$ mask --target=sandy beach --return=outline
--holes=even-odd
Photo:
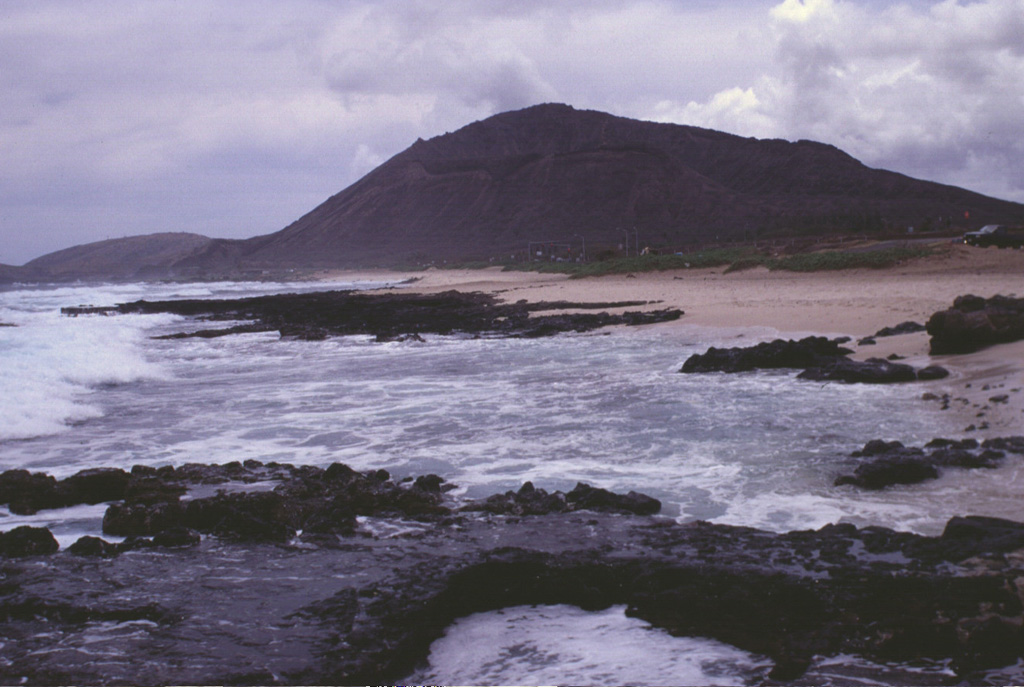
[[[934,255],[889,268],[800,273],[754,269],[725,274],[723,268],[677,270],[574,279],[562,275],[502,271],[499,267],[481,270],[428,270],[421,272],[335,272],[323,275],[325,279],[417,280],[408,289],[426,293],[452,289],[492,293],[504,300],[596,302],[644,301],[643,309],[680,308],[686,313],[678,322],[663,326],[696,325],[724,329],[766,328],[766,334],[789,338],[812,334],[852,337],[855,341],[907,320],[924,324],[933,313],[950,307],[955,297],[966,294],[1024,296],[1024,251],[981,249],[948,243],[937,245]],[[995,346],[969,355],[929,356],[927,333],[878,338],[875,345],[854,346],[856,358],[885,357],[895,353],[914,366],[942,365],[953,373],[945,380],[920,384],[924,401],[942,407],[941,397],[949,394],[950,433],[960,431],[979,438],[1023,433],[1024,417],[1024,342]],[[1006,402],[990,400],[1005,395],[1009,397]]]

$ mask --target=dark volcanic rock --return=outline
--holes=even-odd
[[[564,513],[571,510],[563,492],[550,493],[543,489],[538,489],[530,482],[525,482],[517,492],[509,491],[504,494],[496,494],[464,506],[462,510],[468,512],[484,512],[505,515],[548,515],[556,513]]]
[[[687,359],[680,371],[686,373],[702,373],[719,371],[732,373],[761,369],[808,368],[841,359],[853,351],[839,345],[836,341],[821,337],[808,337],[798,341],[778,339],[770,342],[763,342],[750,347],[740,347],[721,349],[713,347],[703,354],[696,354]]]
[[[835,381],[849,383],[883,384],[908,382],[917,380],[917,374],[911,365],[891,362],[880,358],[870,358],[865,361],[857,361],[846,358],[840,358],[829,362],[825,365],[807,369],[799,374],[797,378],[813,381]]]
[[[109,545],[91,538],[73,545],[79,555],[50,556],[45,566],[7,558],[0,587],[0,611],[6,639],[0,678],[4,683],[175,684],[397,684],[425,659],[430,646],[453,620],[473,613],[524,604],[572,604],[591,611],[624,604],[628,614],[678,636],[708,636],[772,659],[772,680],[798,679],[817,657],[853,654],[877,661],[951,660],[960,682],[978,681],[977,671],[1015,664],[1024,654],[1019,633],[1024,614],[1015,581],[1024,575],[1024,561],[1009,553],[1024,548],[1024,525],[992,518],[953,518],[941,537],[926,537],[879,528],[830,525],[819,530],[776,534],[743,528],[596,512],[595,508],[637,501],[580,485],[570,493],[579,511],[526,518],[463,516],[456,522],[429,520],[413,534],[359,538],[344,546],[313,538],[295,546],[272,541],[207,538],[197,542],[195,533],[165,531],[166,538],[190,545],[162,550],[135,539],[121,545],[133,555],[105,558]],[[309,498],[316,496],[318,485],[389,481],[334,465],[329,471],[302,470]],[[879,441],[865,448],[880,455],[908,449]],[[524,502],[542,495],[526,484],[516,495]],[[106,622],[104,633],[82,630]]]
[[[363,474],[337,462],[325,470],[313,467],[267,464],[252,462],[210,466],[189,464],[172,470],[133,469],[125,502],[109,505],[103,520],[103,531],[110,535],[144,537],[167,534],[168,530],[189,531],[242,540],[288,541],[299,530],[315,534],[353,534],[358,515],[397,515],[418,519],[429,519],[452,513],[443,503],[443,479],[435,475],[422,476],[408,487],[395,484],[386,471],[379,470]],[[178,497],[189,488],[200,485],[226,487],[214,495],[183,500]],[[266,482],[267,487],[261,491],[231,491],[231,482],[240,483]]]
[[[83,470],[61,481],[58,485],[58,489],[62,491],[68,505],[83,503],[88,504],[96,504],[109,501],[124,499],[131,476],[123,470],[114,468],[96,468]]]
[[[998,295],[988,299],[966,294],[955,299],[952,308],[932,314],[926,326],[931,339],[930,349],[932,354],[952,354],[973,352],[994,344],[1003,343],[1024,339],[1024,298],[1014,298]]]
[[[124,498],[130,477],[125,471],[113,468],[86,469],[59,481],[51,476],[17,469],[0,473],[0,503],[8,503],[11,512],[18,514],[32,514],[41,510],[61,508],[81,504],[95,504]]]
[[[684,313],[673,309],[618,314],[588,313],[542,315],[537,312],[601,305],[616,306],[620,304],[552,304],[502,303],[488,294],[451,291],[438,294],[428,294],[334,291],[297,294],[283,294],[240,299],[216,300],[138,301],[117,306],[117,311],[123,313],[149,313],[164,312],[212,320],[256,320],[252,324],[174,335],[168,338],[194,336],[211,337],[243,332],[278,330],[282,337],[319,341],[331,336],[369,334],[381,341],[392,341],[429,334],[464,334],[535,338],[566,332],[582,332],[613,325],[642,325],[678,319]],[[62,308],[64,314],[84,314],[98,309]]]
[[[82,536],[68,548],[68,552],[77,556],[89,557],[110,558],[117,555],[120,551],[119,547],[116,545],[94,536]]]
[[[0,532],[0,556],[7,557],[20,557],[52,554],[58,550],[59,546],[52,534],[47,528],[43,528],[27,526],[20,526],[8,532]]]
[[[60,499],[57,493],[57,481],[54,477],[40,473],[32,473],[23,469],[13,469],[0,473],[0,503],[7,504],[12,513],[25,515],[34,513],[42,509],[59,507]]]
[[[916,372],[918,381],[927,381],[947,378],[950,374],[947,369],[936,365],[931,365],[917,370]]]
[[[910,321],[906,321],[892,327],[885,327],[877,331],[873,337],[888,337],[916,332],[925,331],[926,327],[918,322]]]
[[[897,441],[871,440],[860,450],[852,453],[851,457],[871,459],[860,464],[851,475],[840,476],[835,481],[836,485],[851,485],[869,489],[879,489],[898,484],[911,484],[938,478],[943,468],[957,468],[970,469],[999,467],[1005,457],[1005,452],[994,447],[1018,446],[1015,442],[1016,437],[989,440],[982,448],[974,439],[961,440],[933,439],[924,448],[908,447]]]
[[[925,458],[900,454],[879,458],[856,467],[853,476],[841,476],[835,481],[835,485],[852,485],[873,490],[900,484],[913,484],[938,478],[939,471]]]
[[[660,512],[661,504],[657,499],[631,491],[625,496],[579,482],[572,491],[565,493],[558,491],[552,493],[536,488],[531,482],[527,482],[517,491],[493,495],[485,499],[468,504],[461,509],[467,512],[482,512],[507,515],[547,515],[582,510],[612,513],[629,513],[641,515],[652,515]]]
[[[1013,436],[1011,437],[994,438],[985,440],[982,444],[982,448],[1004,451],[1017,454],[1024,455],[1024,436]]]
[[[566,494],[566,498],[575,510],[589,510],[601,512],[624,513],[631,513],[639,515],[653,515],[659,513],[662,505],[658,500],[637,492],[631,491],[624,495],[616,494],[607,490],[593,487],[584,483],[578,483],[573,490]]]
[[[686,360],[680,372],[686,373],[727,372],[731,373],[762,369],[804,369],[797,378],[815,381],[833,381],[847,383],[885,384],[944,378],[949,372],[940,367],[930,366],[917,371],[912,366],[878,358],[859,361],[846,358],[853,351],[840,346],[841,340],[818,337],[808,337],[801,340],[777,340],[757,344],[753,346],[722,349],[711,347],[705,354],[695,354]]]

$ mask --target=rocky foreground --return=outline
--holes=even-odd
[[[953,518],[938,538],[842,524],[783,534],[697,522],[683,525],[655,516],[660,504],[640,494],[619,495],[582,484],[565,494],[531,486],[472,502],[454,502],[443,479],[430,475],[395,483],[385,471],[357,472],[339,463],[324,469],[249,462],[242,464],[86,471],[63,480],[19,470],[0,474],[0,496],[12,510],[27,511],[109,500],[103,527],[109,538],[120,532],[123,542],[86,536],[62,552],[44,528],[21,528],[0,536],[0,612],[4,629],[0,684],[376,684],[399,681],[426,659],[430,645],[457,617],[523,604],[572,604],[591,611],[624,604],[630,614],[676,635],[712,637],[773,660],[770,680],[784,682],[801,677],[815,655],[857,654],[877,661],[949,660],[960,678],[971,680],[986,670],[1014,664],[1024,656],[1024,524],[979,517]]]

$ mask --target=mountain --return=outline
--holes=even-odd
[[[10,265],[0,264],[0,284],[7,283],[11,283],[26,280],[24,268]]]
[[[244,240],[211,239],[193,234],[161,234],[99,242],[46,255],[21,267],[43,280],[234,276],[297,268],[390,266],[435,261],[524,255],[530,242],[555,242],[580,247],[584,238],[589,253],[628,241],[671,250],[703,243],[799,234],[865,233],[933,227],[975,227],[990,223],[1024,224],[1024,205],[867,166],[833,146],[809,141],[758,140],[690,126],[639,121],[555,103],[500,114],[409,147],[279,232]]]
[[[584,236],[590,246],[621,244],[626,228],[645,245],[674,247],[692,243],[800,233],[848,233],[956,222],[969,212],[971,224],[1024,220],[1023,205],[866,166],[833,146],[808,141],[758,140],[694,127],[633,120],[556,103],[500,114],[426,141],[420,140],[281,231],[245,241],[215,243],[182,263],[197,269],[353,266],[386,265],[414,261],[498,257],[524,252],[531,241],[575,242],[575,235]]]
[[[107,240],[73,247],[42,256],[17,269],[21,275],[19,279],[37,281],[100,280],[115,281],[155,279],[176,276],[174,264],[205,249],[213,240],[204,236],[188,233],[160,233]],[[0,282],[4,275],[0,271]]]

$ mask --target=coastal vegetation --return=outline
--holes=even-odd
[[[618,256],[589,262],[548,261],[512,262],[501,265],[505,271],[526,271],[568,274],[571,279],[611,275],[689,269],[724,267],[726,273],[761,267],[774,271],[811,272],[863,268],[878,269],[890,267],[912,259],[925,257],[934,253],[934,249],[926,246],[886,245],[843,250],[829,250],[791,255],[775,256],[749,246],[713,249],[665,255]],[[478,269],[494,267],[494,263],[482,262],[451,263],[446,267],[454,269]]]

